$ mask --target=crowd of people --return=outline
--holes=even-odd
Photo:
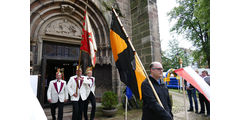
[[[169,95],[168,89],[162,79],[163,67],[161,63],[159,62],[152,62],[150,66],[150,70],[149,81],[147,79],[143,82],[141,87],[142,91],[143,106],[142,110],[143,112],[142,116],[142,120],[173,120],[174,118],[173,114],[172,113],[172,106],[171,101]],[[200,110],[198,113],[198,102],[196,94],[196,88],[194,88],[191,84],[187,83],[186,82],[186,87],[188,95],[190,106],[189,110],[187,111],[194,111],[193,106],[192,98],[194,99],[195,111],[195,113],[200,114],[205,114],[205,105],[207,113],[206,116],[210,116],[210,103],[206,98],[204,95],[199,92],[198,91],[200,106]],[[207,71],[202,71],[202,73],[200,76],[204,79],[206,83],[210,86],[210,76],[209,76]],[[156,96],[151,87],[152,85],[153,87],[160,100],[160,104],[158,101]]]
[[[67,84],[62,78],[62,74],[60,71],[56,72],[56,79],[51,81],[48,88],[47,95],[48,100],[50,104],[51,108],[52,119],[56,120],[55,114],[55,110],[58,106],[58,120],[62,120],[63,116],[63,110],[64,102],[68,102],[68,95],[70,95],[70,99],[72,103],[72,109],[73,107],[72,116],[72,120],[81,120],[83,115],[85,120],[88,120],[88,116],[87,114],[89,101],[91,102],[92,108],[90,118],[90,120],[94,120],[96,108],[95,91],[95,79],[92,75],[92,68],[87,68],[86,72],[87,76],[82,75],[82,69],[78,66],[76,70],[76,75],[71,76]],[[142,107],[142,120],[173,120],[172,105],[169,94],[168,89],[162,79],[163,67],[160,62],[152,62],[150,66],[150,72],[149,79],[145,79],[141,85],[142,93],[143,106]],[[186,88],[188,95],[190,106],[188,112],[194,112],[192,97],[194,101],[195,113],[200,114],[205,114],[205,105],[206,107],[206,112],[207,112],[206,116],[210,116],[210,103],[202,93],[198,92],[199,102],[196,95],[197,91],[190,83],[186,83]],[[210,77],[207,71],[202,71],[201,76],[206,82],[210,87]],[[160,104],[155,95],[158,95],[159,99],[161,102]],[[155,94],[153,91],[151,87],[155,88]],[[199,110],[198,103],[200,103],[200,108]]]
[[[83,115],[85,120],[88,120],[88,116],[87,114],[89,101],[91,102],[92,108],[90,118],[90,120],[94,120],[96,108],[96,103],[95,96],[94,91],[95,93],[95,79],[92,75],[92,68],[88,67],[86,71],[87,76],[82,75],[82,69],[78,66],[77,65],[76,74],[77,75],[71,76],[67,84],[65,80],[62,80],[62,73],[58,70],[56,73],[56,79],[51,81],[50,81],[47,93],[48,102],[50,103],[52,119],[56,120],[55,111],[58,106],[58,115],[57,120],[62,120],[63,118],[63,110],[64,102],[68,102],[68,94],[70,95],[70,99],[72,103],[73,112],[72,113],[72,120],[81,120]]]
[[[210,103],[202,93],[201,93],[194,87],[190,84],[187,81],[186,86],[187,92],[190,106],[188,110],[189,112],[193,112],[194,111],[193,107],[193,103],[192,99],[194,100],[195,112],[195,113],[199,114],[203,114],[207,116],[210,116]],[[210,76],[209,76],[207,71],[205,69],[200,76],[203,78],[206,83],[210,86]],[[197,91],[199,98],[200,107],[200,111],[198,113],[199,108],[198,110],[198,102],[196,94],[196,90]],[[207,114],[205,114],[205,106],[206,108]],[[199,74],[199,72],[197,69],[196,72],[197,73]]]

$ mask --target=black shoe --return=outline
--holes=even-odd
[[[190,110],[186,110],[189,112],[193,111],[193,109],[188,109]]]
[[[203,115],[206,117],[210,117],[210,114],[206,114],[208,115]]]
[[[206,113],[201,111],[197,114],[204,114]]]
[[[195,111],[195,113],[198,113],[198,111]]]

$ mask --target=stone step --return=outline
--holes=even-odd
[[[63,117],[66,118],[71,118],[72,114],[72,105],[64,105],[63,112]],[[48,108],[44,108],[44,111],[46,115],[48,120],[52,120],[51,111],[50,107]],[[88,109],[88,115],[92,114],[91,113],[91,105],[89,102]],[[101,103],[96,103],[96,108],[100,107],[101,105]],[[56,108],[56,118],[58,114],[58,108]]]

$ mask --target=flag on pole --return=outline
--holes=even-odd
[[[119,72],[121,81],[128,86],[129,86],[135,96],[141,100],[142,99],[142,95],[141,86],[142,82],[146,79],[146,77],[143,71],[144,68],[141,67],[139,59],[138,60],[136,54],[135,56],[135,51],[131,47],[127,37],[124,32],[116,16],[113,11],[112,16],[112,20],[110,34],[110,38],[112,51],[115,62]]]
[[[126,90],[126,95],[128,98],[129,99],[133,98],[132,97],[132,91],[131,90],[127,85]]]
[[[81,40],[82,47],[81,45],[80,49],[86,52],[90,55],[91,61],[92,66],[95,67],[96,61],[96,56],[97,48],[94,35],[93,36],[93,32],[89,19],[88,14],[85,10],[85,14],[83,24],[82,33],[83,31],[82,38],[82,42]]]
[[[184,78],[185,80],[191,84],[201,93],[208,99],[209,102],[210,100],[210,86],[205,82],[203,78],[196,73],[189,65],[188,67],[186,67],[175,70],[175,74],[176,73],[180,76]]]

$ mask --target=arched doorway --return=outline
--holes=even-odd
[[[32,60],[31,65],[33,70],[33,74],[39,74],[38,97],[42,105],[46,105],[46,93],[49,82],[56,75],[51,75],[56,72],[56,67],[64,68],[65,81],[68,81],[69,76],[74,75],[75,71],[74,65],[78,61],[79,53],[79,49],[81,40],[82,30],[82,19],[83,21],[85,7],[87,6],[87,11],[89,15],[90,22],[93,28],[93,31],[95,36],[98,49],[97,56],[97,64],[94,70],[94,74],[96,77],[96,95],[97,97],[101,96],[102,91],[108,90],[112,90],[112,86],[108,84],[112,82],[112,55],[110,46],[109,41],[109,28],[104,17],[101,12],[96,6],[95,4],[90,1],[87,2],[83,0],[67,1],[36,0],[31,2],[31,13],[30,17],[31,25],[31,31],[30,35],[31,45]],[[99,74],[107,74],[104,76]]]

